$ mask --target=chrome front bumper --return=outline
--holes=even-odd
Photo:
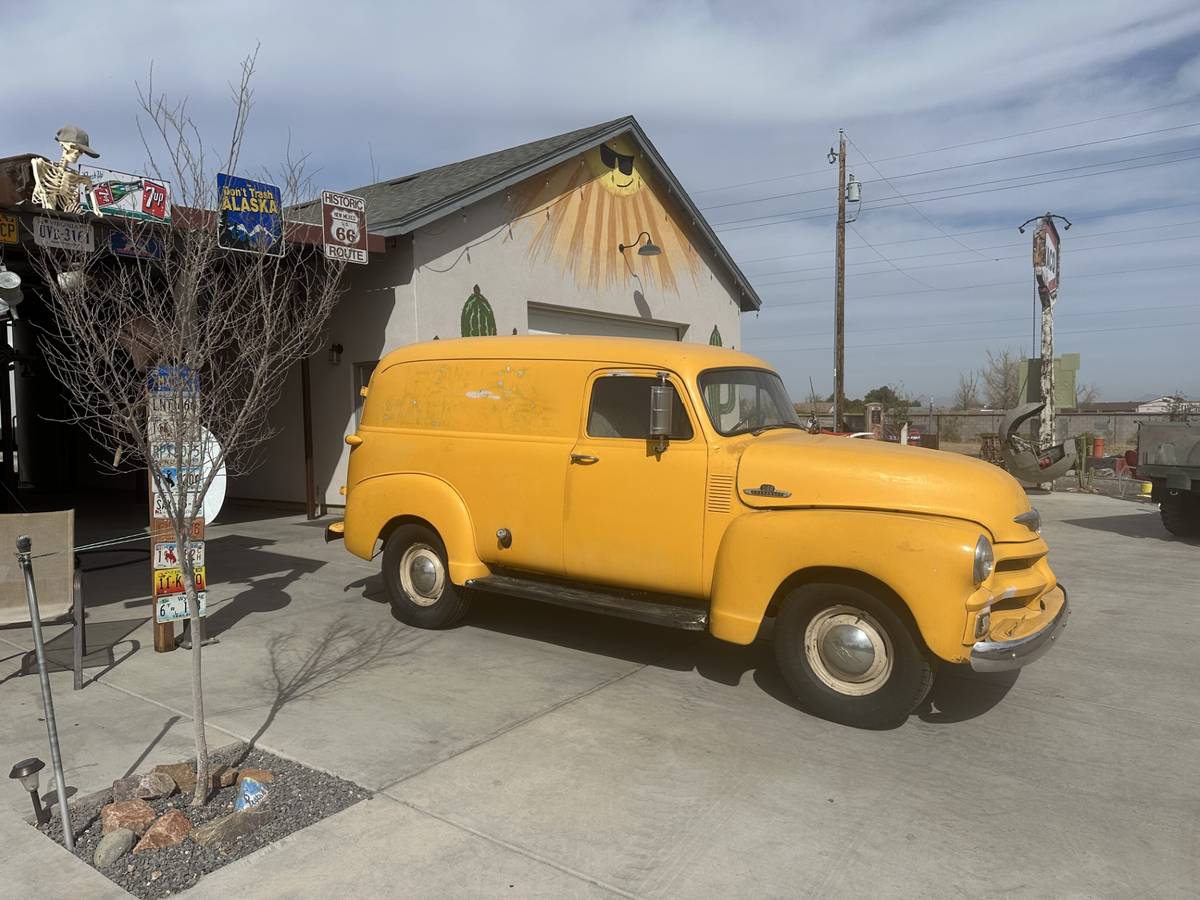
[[[1070,611],[1066,589],[1059,584],[1063,591],[1063,604],[1056,616],[1040,631],[1022,638],[1009,641],[979,641],[974,644],[970,656],[970,666],[974,671],[985,672],[1003,671],[1021,667],[1037,659],[1049,649],[1066,626]]]

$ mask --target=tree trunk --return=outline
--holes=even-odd
[[[209,757],[206,738],[202,677],[202,624],[190,555],[190,535],[179,534],[177,538],[177,547],[182,547],[181,566],[188,605],[191,640],[191,669],[192,713],[196,751],[196,785],[191,806],[202,806],[206,801],[210,790],[209,777]]]

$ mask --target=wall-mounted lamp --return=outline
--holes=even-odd
[[[336,342],[331,344],[328,353],[328,360],[331,365],[338,365],[340,364],[344,348],[342,344]]]
[[[16,763],[11,769],[9,777],[20,781],[23,787],[30,793],[35,812],[36,820],[39,825],[43,825],[50,821],[50,812],[41,802],[38,791],[40,777],[39,773],[45,766],[44,762],[37,758],[29,758]]]
[[[656,256],[661,254],[662,250],[658,245],[654,244],[649,233],[644,231],[637,236],[633,242],[627,243],[620,243],[618,246],[619,252],[623,253],[628,249],[637,246],[637,253],[641,256]],[[643,235],[646,239],[645,243],[638,246]]]

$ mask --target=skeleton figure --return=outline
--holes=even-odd
[[[81,212],[80,188],[87,189],[93,213],[100,214],[90,190],[92,184],[91,179],[68,168],[77,162],[82,153],[97,159],[100,155],[90,147],[88,134],[77,126],[67,125],[57,131],[56,139],[62,147],[62,158],[57,164],[41,157],[31,160],[35,186],[31,200],[45,208],[67,212]]]

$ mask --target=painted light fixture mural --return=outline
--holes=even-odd
[[[487,299],[482,295],[479,285],[473,285],[473,291],[464,304],[461,314],[461,333],[462,337],[483,336],[492,336],[497,334],[497,327],[493,311]]]
[[[541,177],[530,179],[514,197],[514,203],[535,229],[527,249],[530,261],[550,261],[571,275],[580,290],[602,290],[623,286],[628,280],[640,280],[665,292],[678,294],[681,279],[689,278],[699,285],[704,267],[688,236],[659,197],[657,189],[643,171],[644,159],[631,137],[623,134],[563,163]],[[654,245],[662,251],[656,255],[627,253],[618,249],[629,236],[645,232],[654,236]]]

